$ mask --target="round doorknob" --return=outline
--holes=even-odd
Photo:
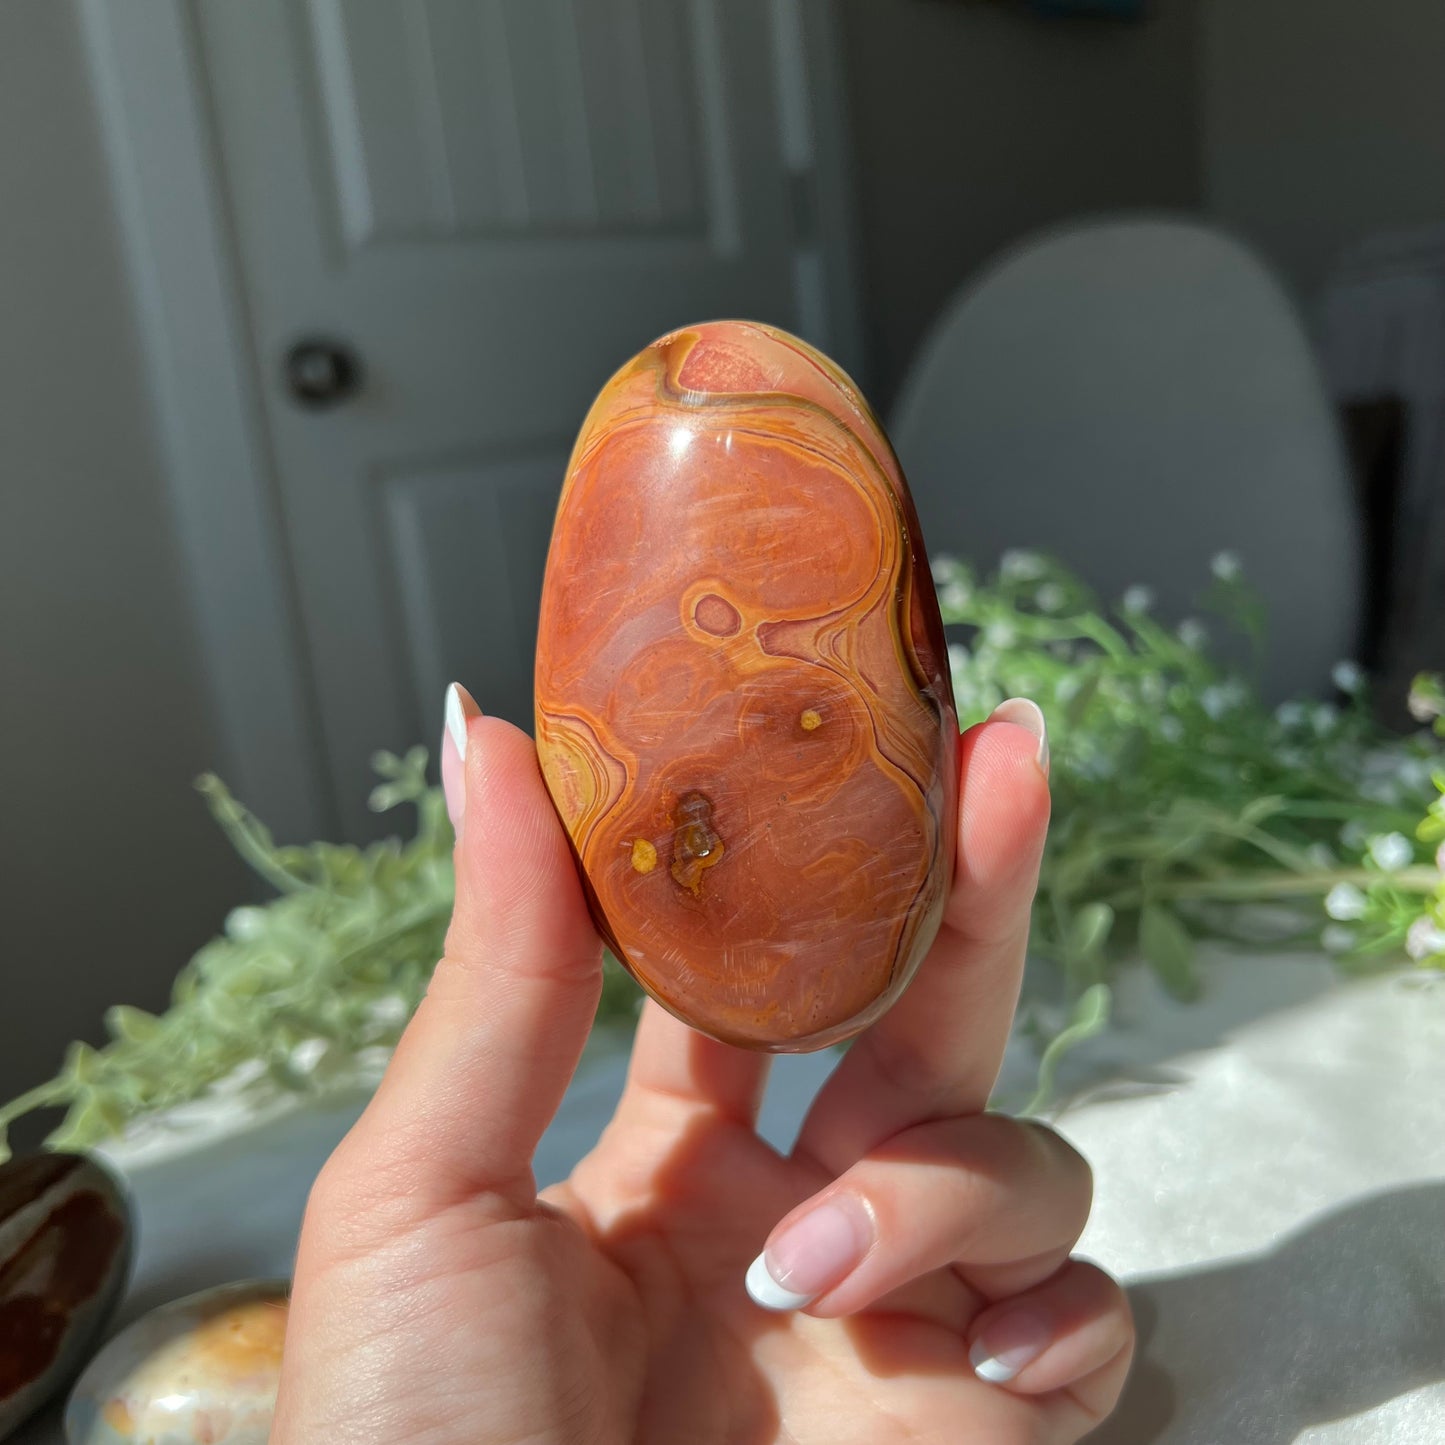
[[[285,356],[284,369],[287,386],[293,399],[301,406],[311,409],[323,409],[338,405],[353,396],[360,388],[362,377],[361,362],[354,350],[344,343],[325,338],[309,337],[298,341],[290,347]]]

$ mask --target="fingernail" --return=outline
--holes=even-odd
[[[837,1283],[861,1262],[873,1239],[873,1220],[860,1199],[840,1193],[785,1227],[753,1262],[746,1275],[746,1289],[755,1302],[768,1310],[785,1311],[801,1309]]]
[[[465,796],[465,781],[464,764],[467,747],[467,722],[470,717],[480,716],[480,710],[468,692],[454,681],[446,690],[444,711],[445,729],[440,770],[448,814],[456,834],[460,838]]]
[[[1013,1379],[1047,1347],[1051,1338],[1048,1322],[1032,1310],[1019,1309],[1007,1312],[990,1321],[970,1348],[969,1358],[976,1375],[987,1382],[1004,1383]]]
[[[1004,721],[1024,728],[1037,739],[1037,762],[1041,770],[1047,775],[1050,757],[1046,722],[1043,712],[1035,702],[1022,696],[1005,700],[990,713],[989,721]]]

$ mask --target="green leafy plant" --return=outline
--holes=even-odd
[[[0,1109],[0,1161],[6,1156],[5,1128],[19,1116],[37,1108],[65,1106],[68,1114],[46,1143],[55,1148],[82,1149],[122,1132],[131,1122],[215,1092],[243,1094],[257,1104],[282,1093],[319,1093],[375,1077],[422,996],[442,948],[453,899],[452,832],[440,790],[427,785],[425,749],[415,748],[403,757],[381,752],[373,761],[381,780],[370,800],[376,811],[414,804],[418,829],[406,843],[394,838],[365,848],[318,843],[303,847],[277,845],[267,830],[213,775],[197,783],[213,815],[247,864],[279,893],[272,902],[232,910],[221,933],[194,956],[176,979],[169,1009],[158,1016],[122,1004],[107,1011],[107,1045],[72,1044],[57,1076]],[[604,1027],[630,1023],[640,995],[613,959],[607,959],[599,1020]]]
[[[1011,552],[985,584],[952,558],[935,566],[962,726],[981,720],[1007,695],[1035,697],[1050,723],[1054,815],[1037,898],[1020,1020],[1039,1048],[1039,1108],[1067,1051],[1108,1026],[1112,988],[1124,968],[1147,965],[1178,998],[1193,998],[1207,983],[1196,951],[1199,939],[1236,940],[1255,948],[1322,946],[1349,972],[1394,965],[1404,955],[1422,966],[1445,968],[1445,684],[1420,677],[1409,701],[1422,730],[1407,739],[1386,734],[1372,719],[1360,670],[1344,662],[1334,677],[1344,703],[1292,702],[1267,710],[1251,684],[1211,656],[1202,622],[1165,627],[1152,616],[1147,589],[1134,588],[1108,610],[1068,571],[1036,553]],[[59,1075],[0,1109],[0,1159],[8,1123],[34,1108],[67,1108],[51,1146],[83,1149],[169,1108],[222,1092],[262,1099],[317,1092],[374,1078],[422,995],[442,946],[453,895],[452,836],[441,793],[425,781],[426,752],[418,747],[402,757],[378,754],[373,808],[415,807],[416,833],[362,849],[324,843],[284,847],[212,776],[198,785],[232,844],[279,896],[264,905],[239,907],[181,972],[164,1015],[118,1005],[106,1014],[107,1045],[72,1044]],[[1219,556],[1205,601],[1217,621],[1259,646],[1264,619],[1232,556]],[[630,1027],[640,995],[609,956],[598,1020],[605,1029]]]
[[[1431,851],[1445,833],[1445,689],[1437,678],[1418,678],[1410,701],[1413,714],[1432,728],[1396,738],[1373,721],[1362,671],[1346,661],[1333,670],[1341,703],[1295,701],[1268,710],[1250,682],[1211,656],[1207,625],[1193,618],[1172,629],[1155,620],[1148,588],[1132,588],[1109,610],[1071,573],[1043,555],[1021,551],[1005,554],[996,575],[981,584],[959,561],[942,557],[935,567],[961,721],[966,728],[1011,694],[1033,697],[1044,710],[1050,728],[1054,814],[1034,914],[1022,1022],[1052,1049],[1100,1026],[1118,970],[1142,959],[1172,994],[1189,1000],[1203,987],[1195,946],[1200,938],[1243,942],[1253,949],[1322,945],[1349,972],[1395,964],[1402,951],[1419,963],[1445,969],[1445,850]],[[1214,625],[1244,637],[1259,665],[1263,612],[1231,553],[1217,556],[1203,603]]]

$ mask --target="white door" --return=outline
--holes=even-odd
[[[839,297],[821,299],[798,226],[799,98],[808,99],[792,0],[201,0],[196,9],[196,51],[211,106],[265,433],[301,643],[333,804],[349,837],[376,831],[365,807],[372,751],[436,739],[444,683],[461,677],[486,709],[529,727],[535,615],[550,524],[570,442],[594,394],[614,368],[656,335],[690,320],[741,314],[820,336]],[[285,359],[296,344],[312,344],[298,362],[318,404],[304,405]]]

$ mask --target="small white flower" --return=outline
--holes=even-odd
[[[931,570],[934,582],[941,587],[952,581],[956,580],[960,569],[960,565],[956,558],[946,555],[941,555],[932,559]]]
[[[1324,904],[1325,911],[1330,918],[1339,921],[1350,921],[1360,919],[1367,910],[1368,901],[1363,891],[1353,884],[1345,882],[1336,884],[1327,895]]]
[[[1055,689],[1055,696],[1059,703],[1065,704],[1076,697],[1082,685],[1081,679],[1077,673],[1071,673],[1060,679]]]
[[[1396,771],[1396,780],[1409,791],[1423,791],[1431,783],[1431,766],[1421,758],[1413,757],[1405,757],[1398,763]]]
[[[409,1010],[405,999],[400,994],[388,994],[374,1000],[367,1006],[366,1015],[368,1023],[376,1030],[395,1027],[405,1023],[409,1015]]]
[[[1281,766],[1290,769],[1303,769],[1309,761],[1307,753],[1297,747],[1287,747],[1278,749],[1276,756]]]
[[[1334,729],[1338,722],[1339,716],[1339,711],[1334,705],[1327,703],[1319,703],[1310,711],[1310,723],[1315,733],[1320,736],[1325,736]]]
[[[289,1056],[289,1063],[292,1070],[300,1074],[308,1074],[313,1072],[330,1047],[327,1040],[317,1037],[301,1041],[293,1048]]]
[[[1005,580],[1018,581],[1031,581],[1041,578],[1047,569],[1044,559],[1037,553],[1022,549],[1010,549],[1004,552],[1000,560],[1000,577]]]
[[[1147,613],[1154,605],[1155,594],[1152,588],[1142,584],[1134,584],[1126,590],[1121,600],[1121,609],[1124,613],[1134,615]]]
[[[1141,700],[1157,708],[1164,701],[1166,690],[1163,681],[1157,674],[1148,673],[1139,678],[1138,689]]]
[[[1345,953],[1355,945],[1355,931],[1340,923],[1330,923],[1321,932],[1321,944],[1328,953]]]
[[[1430,916],[1423,916],[1413,922],[1407,932],[1405,947],[1406,952],[1411,959],[1420,962],[1445,954],[1445,931]]]
[[[1276,721],[1283,727],[1289,729],[1297,728],[1304,723],[1307,714],[1304,705],[1298,701],[1287,701],[1278,705],[1274,714]]]
[[[1212,558],[1210,565],[1212,573],[1217,579],[1227,582],[1235,580],[1241,575],[1242,563],[1237,553],[1226,550],[1218,553]]]
[[[950,643],[947,648],[948,658],[951,670],[956,673],[967,668],[971,658],[968,648],[961,644],[955,643]]]
[[[1387,872],[1400,870],[1412,862],[1414,853],[1411,843],[1398,831],[1371,838],[1369,845],[1369,855],[1379,868]]]
[[[1422,723],[1427,723],[1440,714],[1440,707],[1432,690],[1412,685],[1407,700],[1407,707],[1413,719]]]
[[[1367,829],[1360,819],[1351,819],[1342,826],[1339,836],[1342,844],[1349,852],[1360,852],[1364,847],[1368,837]]]
[[[1336,687],[1341,691],[1352,695],[1358,693],[1364,687],[1365,675],[1358,663],[1350,660],[1343,660],[1336,663],[1331,672],[1332,679]]]
[[[1184,734],[1184,727],[1178,718],[1171,714],[1160,719],[1158,726],[1160,734],[1171,743],[1180,741]]]
[[[941,609],[947,612],[959,612],[966,609],[971,597],[970,589],[960,581],[952,580],[943,585],[938,595]]]
[[[1333,851],[1326,844],[1317,841],[1309,845],[1305,850],[1306,856],[1315,867],[1325,869],[1333,867],[1338,861]]]
[[[984,631],[984,641],[989,646],[1000,649],[1007,649],[1013,646],[1018,638],[1015,630],[1008,622],[995,621],[988,624]]]
[[[1064,606],[1066,599],[1066,593],[1058,583],[1048,582],[1040,586],[1037,592],[1035,600],[1040,610],[1047,613],[1056,613]]]
[[[1392,806],[1399,801],[1400,793],[1396,784],[1388,778],[1375,778],[1360,783],[1358,790],[1361,796],[1370,801]]]
[[[1222,684],[1211,684],[1200,693],[1200,705],[1208,716],[1213,720],[1217,720],[1237,708],[1243,699],[1243,690],[1237,682],[1233,681]]]
[[[1196,618],[1186,618],[1178,625],[1177,634],[1183,645],[1195,651],[1202,650],[1208,640],[1208,629]]]
[[[253,941],[264,934],[266,926],[266,914],[263,908],[251,906],[243,906],[232,909],[226,917],[224,924],[224,932],[233,939],[244,942]]]

